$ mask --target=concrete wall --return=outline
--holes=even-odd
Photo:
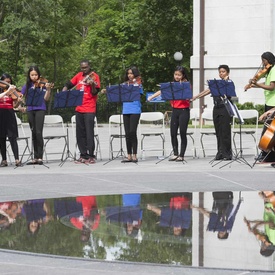
[[[274,28],[275,24],[275,0],[207,0],[205,3],[205,49],[204,66],[205,82],[210,79],[218,78],[218,74],[217,67],[221,64],[228,64],[231,70],[230,77],[234,81],[237,95],[239,99],[239,103],[252,102],[256,104],[264,104],[264,97],[262,89],[251,89],[245,92],[243,88],[254,75],[261,64],[261,53],[268,51],[275,53]],[[200,0],[193,0],[194,7],[193,54],[191,58],[191,69],[193,69],[193,90],[194,94],[199,93],[199,54],[200,46],[199,42],[200,28]],[[205,102],[210,109],[213,106],[212,99],[207,95]],[[199,107],[199,101],[194,101],[194,107]]]

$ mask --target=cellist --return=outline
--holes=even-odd
[[[249,89],[250,88],[261,88],[264,90],[265,100],[265,112],[267,112],[271,109],[275,107],[275,66],[274,68],[275,60],[275,56],[270,52],[264,52],[261,56],[262,63],[265,69],[266,69],[266,73],[261,77],[266,77],[265,82],[258,82],[259,79],[255,79],[255,78],[250,79],[249,84],[245,86],[245,90]],[[275,161],[275,152],[273,151],[269,152],[269,153],[262,151],[259,157],[258,156],[258,161],[273,162]],[[262,134],[263,135],[266,129],[264,126]]]

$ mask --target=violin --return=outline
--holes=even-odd
[[[42,88],[46,86],[46,84],[50,84],[50,88],[53,88],[54,87],[54,83],[49,83],[47,79],[42,77],[40,77],[34,84],[35,88]]]
[[[10,92],[9,94],[13,100],[16,100],[23,97],[23,95],[20,91],[20,90],[16,88],[16,89]],[[11,85],[10,83],[0,80],[0,87],[4,89],[4,91],[7,91],[8,89]]]
[[[92,86],[91,89],[91,93],[94,95],[98,94],[97,93],[95,86],[97,86],[96,78],[94,74],[94,72],[90,72],[82,81],[82,82],[87,83],[91,81],[92,81],[92,83],[88,83]]]
[[[250,83],[245,86],[245,91],[246,91],[252,87],[253,86],[253,82],[257,82],[260,78],[264,77],[272,65],[271,64],[267,64],[263,69],[258,70],[256,74],[254,76],[250,82]]]

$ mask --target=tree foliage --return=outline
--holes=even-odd
[[[176,64],[172,54],[180,50],[183,54],[183,65],[189,68],[189,59],[192,49],[192,0],[143,0],[139,1],[127,0],[51,0],[39,1],[13,0],[15,1],[2,0],[0,6],[0,73],[8,72],[12,75],[18,87],[22,86],[26,79],[26,72],[29,66],[34,64],[38,65],[44,77],[55,83],[55,89],[61,89],[66,81],[72,77],[78,70],[80,60],[87,59],[91,60],[93,68],[101,77],[103,85],[120,83],[125,69],[130,65],[137,65],[142,73],[145,90],[154,90],[157,83],[171,80],[174,68]]]

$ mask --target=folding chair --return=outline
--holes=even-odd
[[[112,155],[116,152],[119,153],[119,152],[123,153],[122,139],[125,138],[125,134],[123,124],[123,115],[111,115],[109,118],[109,158],[110,160],[114,159],[114,155]],[[113,142],[116,138],[117,139],[120,141],[120,150],[114,150],[113,147]]]
[[[252,119],[252,128],[247,128],[241,127],[239,123],[239,119],[234,116],[233,119],[233,128],[232,126],[233,142],[235,150],[237,152],[237,148],[235,139],[236,135],[250,135],[252,138],[254,142],[253,148],[255,148],[255,154],[257,157],[258,153],[258,144],[257,140],[258,126],[258,120],[259,114],[257,110],[253,109],[248,109],[250,110],[239,110],[239,115],[240,113],[241,118],[243,118],[244,122]],[[244,149],[241,143],[239,145],[240,148]],[[248,148],[247,146],[246,149]]]
[[[200,141],[203,154],[203,158],[204,157],[206,156],[205,151],[205,149],[203,141],[203,137],[206,136],[216,136],[215,129],[214,127],[208,128],[204,128],[203,125],[207,122],[213,122],[213,110],[211,109],[204,109],[203,113],[202,114],[200,128]]]
[[[140,117],[139,124],[139,133],[141,137],[141,153],[144,154],[146,150],[147,151],[160,151],[162,152],[162,156],[165,156],[165,133],[164,118],[164,114],[161,112],[142,112]],[[160,137],[161,141],[161,147],[159,148],[153,147],[145,147],[144,142],[145,144],[145,138],[148,137],[156,137],[156,136]]]
[[[188,128],[187,132],[187,136],[192,140],[193,148],[193,158],[196,158],[197,156],[197,152],[196,148],[195,139],[194,137],[196,133],[197,128],[197,124],[199,120],[199,108],[194,108],[190,109],[190,119],[192,123],[193,125],[194,123],[194,128]]]
[[[19,148],[19,154],[20,152],[20,142],[23,141],[24,141],[23,154],[22,152],[20,160],[22,163],[23,158],[27,152],[29,156],[31,155],[31,151],[29,145],[29,141],[28,141],[30,137],[28,136],[26,136],[22,122],[20,118],[18,118],[17,114],[15,114],[16,116],[17,125],[18,129],[18,136],[17,140]],[[11,163],[10,151],[9,153],[10,143],[7,147],[7,153],[10,161]],[[8,139],[7,140],[8,142]]]
[[[62,153],[61,161],[63,161],[66,150],[68,147],[68,142],[67,135],[65,131],[64,123],[63,122],[63,118],[59,115],[45,115],[44,126],[44,137],[44,153],[47,163],[48,161],[48,154],[60,154],[60,152],[55,152],[47,153],[47,151],[46,151],[48,143],[52,140],[64,139],[64,145]],[[55,146],[55,148],[57,147],[59,146]]]
[[[98,152],[100,156],[100,160],[102,160],[102,157],[100,143],[98,131],[98,126],[97,119],[95,116],[94,123],[95,121],[94,128],[94,137],[96,142],[95,149],[95,155],[97,159]],[[72,131],[75,138],[76,138],[76,117],[74,114],[71,118]],[[78,146],[77,147],[77,142],[76,140],[74,154],[74,159],[76,159],[77,150]]]

